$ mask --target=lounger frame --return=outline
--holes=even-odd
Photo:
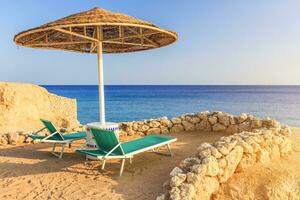
[[[177,138],[173,138],[173,139],[154,145],[141,149],[134,151],[130,153],[125,154],[123,149],[122,147],[122,143],[120,142],[105,155],[103,156],[96,156],[86,155],[86,163],[90,160],[98,160],[102,161],[102,164],[101,169],[104,170],[105,168],[106,160],[115,159],[121,159],[121,165],[120,169],[119,176],[122,176],[126,159],[130,159],[130,164],[132,164],[132,160],[134,155],[151,150],[154,151],[155,148],[161,147],[166,145],[169,152],[169,156],[173,158],[173,154],[171,150],[170,143],[177,141]],[[124,155],[118,155],[116,156],[111,154],[114,150],[118,148],[119,146]],[[114,133],[117,139],[118,141],[118,138],[115,133]]]

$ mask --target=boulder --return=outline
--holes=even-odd
[[[190,117],[192,118],[188,121],[194,124],[196,124],[200,122],[200,118],[195,116],[194,117]]]
[[[138,128],[138,131],[141,132],[145,132],[149,130],[151,128],[147,125],[143,124],[144,125],[140,125]]]
[[[225,158],[227,162],[227,164],[226,168],[224,168],[223,174],[220,176],[218,178],[221,184],[225,182],[232,176],[236,169],[239,163],[242,158],[243,154],[243,150],[242,147],[238,146],[236,146]]]
[[[245,121],[245,122],[240,123],[238,128],[238,132],[247,131],[251,130],[250,129],[250,122]]]
[[[181,121],[183,121],[179,118],[172,118],[171,121],[174,125],[177,124],[181,124]]]
[[[248,117],[246,113],[242,113],[238,118],[238,123],[242,123],[247,120]]]
[[[168,128],[163,126],[159,129],[161,129],[161,134],[169,134],[170,132]]]
[[[256,156],[255,154],[245,153],[244,153],[242,158],[238,165],[237,170],[235,171],[241,172],[245,171],[254,165],[256,161]]]
[[[194,124],[187,121],[182,121],[182,124],[185,130],[185,131],[189,132],[190,131],[194,131],[195,129],[195,125]]]
[[[220,124],[221,124],[225,126],[229,126],[230,124],[230,120],[228,116],[224,113],[218,113],[217,116]]]
[[[211,131],[211,127],[210,124],[207,119],[202,120],[199,124],[196,124],[195,129],[201,131],[208,131],[206,132]]]
[[[224,131],[228,128],[227,127],[219,123],[217,123],[213,125],[212,130],[216,132],[220,131]]]
[[[182,169],[178,168],[180,167],[177,167],[173,168],[173,169],[170,173],[170,175],[171,177],[176,176],[179,174],[183,173]]]
[[[151,128],[147,131],[147,135],[150,134],[160,134],[161,133],[161,129],[159,128]]]
[[[212,125],[216,124],[218,120],[219,119],[215,116],[209,116],[208,119],[209,123]]]
[[[151,121],[148,123],[149,127],[154,128],[156,128],[160,126],[161,125],[158,121],[154,120],[152,121]]]
[[[0,133],[10,133],[23,131],[28,132],[41,129],[43,126],[39,119],[46,119],[52,121],[57,127],[61,127],[70,130],[79,126],[79,123],[77,119],[77,109],[76,100],[51,94],[44,88],[33,84],[13,83],[0,82]]]
[[[181,192],[182,193],[180,193],[183,198],[181,199],[184,200],[193,200],[194,197],[196,193],[195,188],[193,184],[185,183],[183,184],[182,184],[180,188]]]
[[[196,200],[210,200],[212,194],[218,191],[219,187],[220,186],[218,181],[217,178],[213,177],[205,176],[203,179],[202,178],[198,187],[198,189],[196,193]]]
[[[171,120],[166,119],[162,119],[161,121],[160,119],[160,124],[163,126],[170,128],[172,127],[173,123],[172,124]]]
[[[206,165],[207,169],[206,171],[206,175],[211,176],[216,176],[219,172],[219,167],[217,159],[213,156],[209,156],[209,157],[202,160],[202,164],[205,165]]]
[[[201,112],[197,113],[197,117],[198,116],[200,120],[207,119],[209,114],[209,111],[203,111],[205,112]]]
[[[181,132],[184,131],[184,127],[180,124],[174,124],[172,128],[170,130],[171,133]]]
[[[181,185],[186,179],[186,174],[181,173],[177,174],[178,175],[172,177],[170,181],[170,186],[173,187],[177,187]]]

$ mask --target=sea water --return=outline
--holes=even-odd
[[[202,86],[157,86],[144,85],[132,86],[124,86],[110,85],[105,87],[105,95],[106,121],[116,122],[127,121],[134,121],[165,116],[172,117],[187,113],[192,113],[209,110],[210,111],[222,111],[237,115],[244,112],[260,117],[270,117],[292,126],[300,126],[300,86]],[[89,86],[55,86],[43,86],[50,92],[63,96],[77,99],[78,113],[79,121],[83,124],[91,122],[99,121],[98,86],[91,85]]]

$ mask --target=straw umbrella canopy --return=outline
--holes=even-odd
[[[14,38],[14,42],[19,45],[34,48],[50,49],[70,51],[86,53],[94,53],[98,55],[99,90],[99,103],[100,123],[105,125],[104,89],[103,78],[103,62],[102,53],[122,53],[139,51],[157,48],[171,44],[177,40],[177,35],[175,32],[163,29],[151,23],[120,13],[115,13],[99,8],[93,8],[93,9],[68,16],[58,20],[18,33]]]

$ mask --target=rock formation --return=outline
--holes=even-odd
[[[40,119],[47,119],[52,121],[58,128],[72,129],[79,126],[79,123],[77,119],[77,109],[76,100],[55,95],[50,93],[44,88],[36,85],[19,83],[10,83],[0,82],[0,142],[6,138],[13,141],[24,140],[25,135],[32,131],[40,129],[42,126]]]

